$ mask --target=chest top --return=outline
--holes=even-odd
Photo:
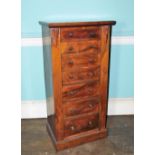
[[[109,25],[115,25],[116,23],[116,21],[102,21],[88,22],[64,22],[54,23],[41,21],[39,23],[42,25],[46,25],[50,28],[59,27],[68,27],[83,26],[94,26]]]

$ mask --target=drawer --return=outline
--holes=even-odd
[[[63,54],[62,57],[62,70],[65,71],[72,69],[73,69],[81,67],[89,67],[98,66],[100,63],[100,55],[93,52],[83,52],[85,53],[69,54]]]
[[[66,28],[62,28],[60,29],[60,33],[61,41],[72,41],[77,40],[92,39],[100,39],[100,28],[96,26],[91,26],[89,27],[80,27]]]
[[[79,69],[79,68],[75,70],[66,72],[62,72],[62,80],[64,85],[67,84],[73,84],[86,81],[91,80],[99,80],[100,76],[100,68],[98,65],[97,67],[87,68],[83,68]]]
[[[75,53],[88,52],[92,52],[99,53],[100,51],[100,41],[94,40],[90,41],[79,42],[81,41],[77,42],[79,41],[73,42],[65,42],[61,43],[61,53],[64,54]]]
[[[63,86],[62,91],[62,97],[63,101],[77,99],[91,96],[91,97],[100,95],[99,94],[99,87],[100,89],[99,81],[93,81],[91,82],[78,84],[67,86]]]
[[[98,128],[99,124],[99,115],[97,114],[93,115],[92,115],[84,117],[72,119],[69,119],[65,120],[64,125],[64,133],[65,137],[80,133],[94,129]]]
[[[98,113],[99,111],[99,102],[100,102],[99,98],[94,99],[81,101],[74,101],[68,102],[63,104],[63,109],[65,117],[78,115],[88,113],[96,113],[94,112]]]

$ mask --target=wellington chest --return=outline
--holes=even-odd
[[[43,46],[44,68],[47,103],[47,130],[57,150],[60,150],[103,138],[107,136],[106,122],[107,106],[108,97],[109,73],[111,31],[112,27],[115,23],[115,21],[100,21],[96,22],[84,22],[62,23],[53,23],[39,22],[42,26]]]

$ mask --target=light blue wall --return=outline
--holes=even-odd
[[[45,97],[45,92],[44,79],[43,60],[42,47],[24,47],[22,48],[21,59],[21,94],[22,100],[37,100],[44,99]]]
[[[125,46],[115,45],[113,45],[111,51],[111,57],[110,76],[110,85],[109,96],[113,98],[114,98],[133,97],[134,95],[134,58],[134,50],[132,45]]]
[[[41,37],[41,27],[37,22],[41,20],[60,21],[83,21],[106,20],[116,20],[117,24],[113,28],[112,36],[132,36],[134,32],[133,29],[133,0],[80,0],[76,1],[70,0],[56,0],[58,1],[50,0],[22,0],[22,38],[29,37]],[[133,54],[134,52],[133,45],[113,45],[111,49],[111,54],[110,87],[109,93],[110,97],[116,98],[133,97],[134,93],[133,87],[134,83],[133,78]],[[43,69],[43,62],[42,47],[31,47],[22,47],[21,52],[22,52],[21,57],[22,57],[21,68],[22,84],[21,82],[22,90],[22,100],[40,100],[45,99],[45,91]]]
[[[119,46],[121,45],[113,45],[111,51],[111,56],[110,77],[110,86],[109,93],[110,97],[115,98],[133,97],[133,83],[134,85],[133,76],[133,46],[131,45]],[[28,100],[45,99],[45,92],[44,81],[43,68],[42,47],[25,47],[23,48],[22,49],[22,100]]]
[[[113,31],[113,35],[133,35],[133,0],[22,0],[22,37],[40,37],[41,35],[41,28],[39,24],[38,25],[38,21],[42,20],[57,21],[80,21],[85,20],[83,21],[102,20],[116,20],[118,24],[114,27]]]

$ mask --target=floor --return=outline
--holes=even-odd
[[[56,152],[52,143],[46,131],[46,119],[40,119],[22,120],[21,125],[21,138],[22,136],[21,145],[21,149],[22,155],[133,155],[134,145],[134,116],[130,115],[132,116],[109,116],[107,120],[108,136],[107,138],[99,140],[85,144],[69,149],[64,150],[57,153]]]

